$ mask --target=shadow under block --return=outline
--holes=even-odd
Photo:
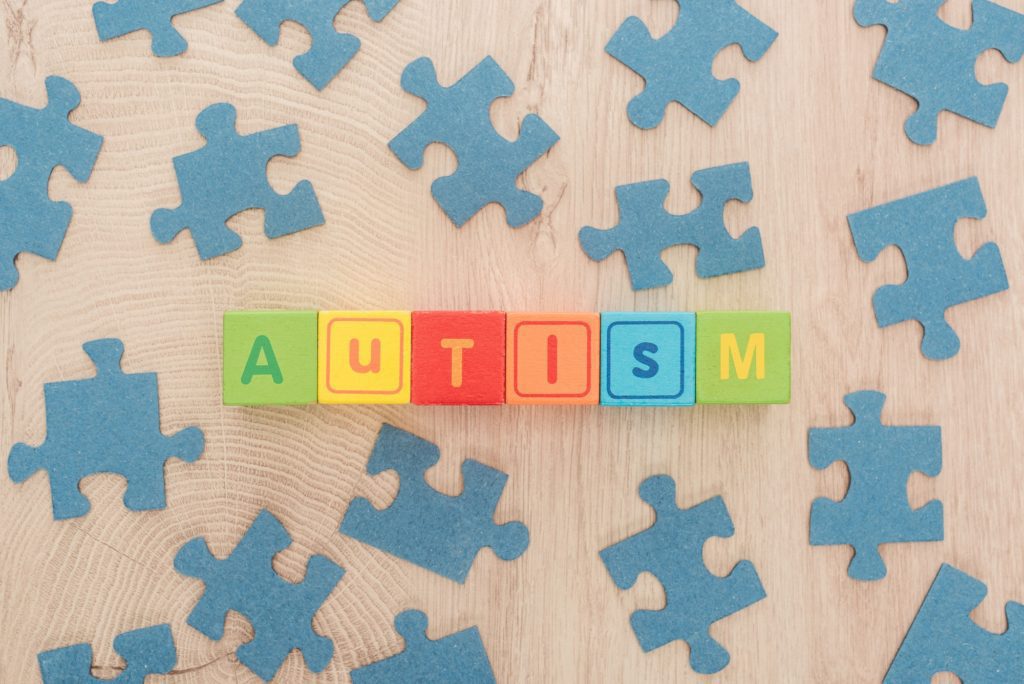
[[[504,312],[446,312],[418,311],[412,313],[412,403],[422,405],[503,405],[505,398],[505,329],[506,317]]]
[[[317,397],[317,311],[289,311],[245,312],[225,312],[223,320],[223,401],[225,405],[283,405],[316,403]]]
[[[695,404],[696,318],[695,313],[601,313],[601,404],[611,406],[691,406]]]
[[[777,312],[708,312],[697,314],[697,402],[701,404],[787,404],[790,400],[791,370],[791,318],[789,313]]]
[[[319,349],[318,398],[320,404],[408,404],[411,397],[411,312],[387,311],[321,311],[319,315]]]
[[[507,318],[506,349],[506,401],[510,404],[599,404],[600,335],[600,315],[595,313],[558,314],[540,313],[508,313]]]

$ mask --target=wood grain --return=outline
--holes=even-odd
[[[106,136],[91,182],[81,185],[58,170],[50,194],[73,203],[75,215],[57,262],[20,258],[21,284],[0,296],[0,346],[5,363],[0,398],[0,457],[18,440],[38,445],[46,436],[43,383],[92,373],[80,344],[105,335],[124,339],[129,372],[158,371],[164,432],[201,425],[209,444],[201,461],[167,467],[168,509],[140,515],[122,509],[123,481],[100,475],[84,483],[93,511],[76,521],[53,522],[46,476],[16,486],[0,477],[0,682],[37,681],[37,652],[80,641],[94,644],[98,675],[112,676],[119,662],[110,641],[123,630],[170,621],[180,652],[174,682],[254,681],[232,652],[252,631],[234,614],[222,642],[212,642],[184,624],[201,585],[173,572],[172,556],[187,539],[203,534],[217,554],[226,554],[264,505],[281,518],[296,541],[275,563],[285,577],[298,581],[310,553],[324,553],[349,571],[314,622],[337,645],[333,664],[313,678],[297,653],[288,658],[278,681],[345,682],[350,670],[401,649],[391,618],[404,607],[427,610],[433,637],[478,624],[500,682],[698,681],[682,642],[643,655],[627,623],[630,611],[664,601],[658,582],[645,575],[629,593],[615,589],[596,552],[651,523],[653,516],[635,494],[645,476],[674,475],[683,505],[723,494],[735,521],[736,536],[707,543],[706,564],[720,574],[744,557],[756,563],[769,598],[713,627],[733,659],[716,682],[879,682],[941,562],[949,561],[988,583],[989,595],[974,617],[987,628],[1005,628],[1004,602],[1024,598],[1024,463],[1019,425],[1024,417],[1019,336],[1024,329],[1024,300],[1015,285],[1023,264],[1024,70],[987,54],[977,68],[981,79],[1008,81],[1011,94],[996,131],[944,114],[936,146],[914,147],[901,130],[914,102],[868,77],[885,31],[856,27],[849,2],[743,1],[781,36],[757,65],[731,47],[716,62],[715,73],[740,77],[741,95],[714,130],[676,106],[654,132],[631,127],[624,108],[643,81],[602,51],[623,19],[636,13],[658,34],[670,28],[676,9],[672,0],[406,0],[379,26],[355,2],[337,21],[363,38],[363,50],[338,80],[317,94],[289,63],[310,39],[289,25],[278,48],[267,47],[234,16],[235,0],[177,19],[191,46],[184,57],[156,60],[143,33],[101,44],[83,0],[0,0],[5,42],[0,54],[0,96],[41,106],[47,74],[68,76],[83,93],[73,121]],[[238,409],[220,406],[219,337],[223,310],[261,308],[599,310],[780,309],[794,313],[793,405],[680,409],[336,407]],[[808,513],[813,497],[841,495],[847,478],[842,465],[822,474],[807,464],[806,429],[849,422],[841,400],[848,391],[870,388],[889,393],[886,416],[893,423],[942,425],[945,467],[938,478],[913,477],[908,487],[913,505],[937,496],[945,503],[946,541],[885,547],[889,577],[866,585],[846,578],[849,549],[808,546]],[[491,206],[460,231],[453,228],[429,195],[430,182],[456,164],[449,151],[432,147],[422,172],[405,169],[385,146],[423,107],[398,87],[402,68],[420,54],[433,57],[443,82],[451,82],[489,53],[508,71],[519,90],[492,108],[496,126],[511,138],[525,113],[538,112],[563,138],[522,180],[546,200],[542,217],[517,231],[507,228],[500,208]],[[444,458],[428,479],[443,492],[459,492],[459,462],[472,457],[511,474],[496,518],[524,520],[531,529],[531,547],[521,559],[506,564],[485,550],[462,587],[341,536],[336,530],[347,505],[358,494],[383,507],[397,491],[394,476],[368,477],[363,467],[383,419],[439,442]],[[953,361],[932,363],[921,357],[916,324],[878,330],[869,303],[874,288],[905,273],[894,249],[869,266],[858,262],[845,220],[847,213],[977,174],[990,209],[988,219],[961,223],[956,240],[966,255],[988,240],[999,242],[1012,291],[956,308],[948,316],[965,343]],[[171,158],[201,145],[193,117],[219,100],[236,104],[243,133],[296,122],[303,136],[300,156],[272,161],[269,175],[279,192],[308,177],[322,199],[327,225],[272,242],[263,238],[260,212],[247,212],[232,221],[246,241],[241,251],[201,264],[187,235],[163,248],[148,233],[151,211],[179,203]],[[760,271],[710,280],[696,279],[689,247],[668,253],[676,281],[668,288],[634,294],[620,257],[593,264],[577,246],[579,227],[615,225],[615,185],[661,177],[673,183],[668,208],[683,213],[699,200],[687,180],[694,169],[746,160],[752,165],[755,200],[726,209],[730,231],[761,226],[768,266]],[[963,23],[969,2],[954,2],[946,14]],[[1001,0],[1021,12],[1024,0]]]

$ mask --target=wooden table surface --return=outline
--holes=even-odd
[[[93,510],[79,520],[53,521],[45,473],[19,485],[0,477],[0,682],[36,682],[38,651],[91,641],[99,676],[113,676],[119,662],[110,643],[122,631],[169,621],[179,650],[173,682],[254,681],[232,652],[253,634],[246,620],[232,613],[224,640],[213,643],[185,623],[203,587],[173,570],[172,559],[185,540],[204,535],[217,555],[228,554],[262,506],[277,514],[296,541],[274,564],[288,580],[300,580],[309,554],[322,553],[348,570],[313,622],[336,646],[332,664],[316,678],[292,652],[276,681],[348,682],[348,672],[402,648],[391,619],[404,608],[425,609],[433,637],[478,624],[499,682],[699,681],[681,641],[644,655],[628,625],[631,611],[663,604],[663,590],[649,574],[627,593],[615,588],[597,552],[654,521],[636,490],[643,478],[663,472],[676,478],[683,506],[722,494],[735,521],[736,535],[707,542],[704,561],[719,575],[744,558],[756,564],[768,598],[714,625],[711,632],[732,654],[720,682],[877,682],[882,678],[942,561],[986,581],[990,593],[974,616],[981,626],[1002,631],[1005,601],[1024,598],[1024,464],[1019,426],[1024,410],[1018,337],[1024,326],[1018,278],[1023,262],[1024,70],[989,52],[978,62],[981,80],[1009,82],[1010,94],[996,131],[944,114],[935,146],[915,147],[901,130],[913,100],[869,78],[885,30],[855,25],[850,2],[743,1],[745,7],[781,33],[775,45],[754,65],[732,46],[715,63],[715,74],[740,78],[741,94],[715,129],[674,104],[656,131],[631,127],[624,108],[643,80],[602,51],[618,24],[635,13],[659,36],[675,21],[672,0],[404,0],[383,23],[373,24],[356,2],[337,21],[363,38],[363,50],[336,81],[318,93],[294,71],[290,59],[309,44],[308,34],[291,24],[271,49],[234,16],[235,0],[177,18],[190,50],[181,58],[155,59],[145,33],[101,44],[84,0],[1,0],[6,49],[0,51],[0,96],[42,107],[46,75],[61,74],[79,86],[83,101],[71,120],[106,137],[92,179],[80,185],[61,169],[52,176],[51,196],[71,202],[75,215],[56,263],[24,255],[19,286],[0,296],[0,458],[17,442],[40,444],[46,437],[43,383],[92,375],[81,343],[106,336],[124,339],[128,372],[158,372],[163,431],[201,426],[208,444],[200,461],[167,465],[167,510],[137,514],[123,509],[121,479],[97,475],[82,486]],[[786,310],[793,313],[793,402],[787,406],[610,409],[597,407],[223,407],[220,395],[220,321],[225,309]],[[442,83],[451,82],[491,54],[516,83],[517,93],[492,108],[498,131],[515,138],[522,115],[538,112],[562,138],[520,181],[545,199],[542,216],[519,230],[510,230],[494,205],[457,231],[430,197],[431,180],[456,168],[453,154],[436,145],[421,172],[405,169],[385,146],[424,106],[398,86],[403,67],[421,54],[434,58]],[[806,429],[850,423],[842,396],[860,388],[886,392],[889,423],[941,425],[944,469],[935,479],[914,475],[907,486],[912,506],[939,497],[945,507],[945,541],[885,546],[888,578],[866,584],[847,579],[850,548],[808,545],[809,508],[815,496],[841,497],[848,479],[843,464],[821,473],[807,463]],[[495,518],[523,520],[531,531],[530,549],[512,563],[483,550],[462,586],[338,534],[339,521],[357,495],[385,507],[398,489],[394,473],[371,477],[364,470],[376,432],[385,420],[439,443],[444,457],[427,480],[442,492],[459,492],[461,460],[475,458],[511,475]],[[943,363],[922,358],[917,324],[878,329],[869,300],[878,285],[903,279],[904,265],[895,249],[868,265],[858,261],[846,221],[849,213],[977,174],[990,210],[986,220],[961,222],[955,238],[964,255],[997,241],[1012,290],[952,310],[947,317],[964,340],[959,355]],[[248,211],[231,221],[246,243],[238,252],[202,264],[188,235],[162,247],[149,234],[150,213],[180,202],[171,159],[203,144],[193,122],[200,109],[222,100],[236,105],[243,134],[295,122],[303,135],[301,155],[272,161],[268,177],[280,193],[310,178],[326,213],[327,225],[272,242],[262,236],[262,212]],[[749,160],[755,199],[725,209],[729,230],[760,226],[768,265],[762,270],[707,280],[695,277],[693,248],[671,249],[672,286],[633,293],[621,257],[592,263],[577,245],[579,227],[616,224],[615,186],[660,177],[673,183],[667,208],[683,214],[700,200],[688,181],[694,169]],[[943,15],[965,26],[971,3],[951,0]],[[1001,0],[1021,12],[1024,0]]]

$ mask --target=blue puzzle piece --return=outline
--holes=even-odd
[[[740,87],[737,79],[719,80],[712,74],[712,64],[718,53],[729,45],[739,44],[748,61],[758,61],[775,41],[778,33],[736,4],[735,0],[677,0],[679,7],[678,19],[672,29],[660,39],[654,39],[645,24],[638,17],[630,17],[621,25],[605,48],[607,53],[643,77],[646,82],[644,91],[632,99],[627,110],[631,122],[640,128],[649,129],[660,125],[669,102],[677,102],[712,126],[716,124],[739,92]]]
[[[969,30],[949,26],[938,17],[938,10],[946,0],[855,0],[854,17],[860,26],[885,25],[887,29],[886,39],[873,71],[875,79],[907,94],[919,102],[917,111],[906,120],[904,128],[908,137],[917,144],[926,145],[936,141],[938,113],[949,111],[989,127],[996,126],[1008,91],[1007,84],[981,85],[975,75],[976,60],[987,50],[996,49],[1011,63],[1019,61],[1024,52],[1024,16],[987,0],[973,0],[973,21]]]
[[[421,169],[425,147],[435,142],[447,145],[458,159],[458,168],[452,175],[434,180],[431,193],[447,215],[459,228],[491,202],[503,205],[510,227],[520,227],[537,217],[544,206],[541,197],[516,187],[516,179],[531,165],[553,147],[560,137],[540,118],[532,113],[523,119],[518,140],[512,142],[499,135],[490,120],[490,109],[494,100],[512,95],[516,87],[493,58],[487,57],[451,87],[440,87],[433,63],[429,58],[420,58],[407,66],[402,76],[402,89],[427,101],[427,110],[390,142],[390,150],[410,169]]]
[[[217,4],[224,0],[115,0],[115,2],[96,2],[92,7],[94,20],[100,40],[106,41],[138,31],[146,31],[151,33],[153,54],[158,57],[167,57],[179,55],[185,52],[188,46],[187,41],[173,26],[172,20],[175,16]]]
[[[174,567],[179,573],[199,579],[205,584],[204,594],[188,617],[188,624],[214,641],[223,638],[226,615],[229,609],[240,613],[249,621],[255,632],[255,638],[237,648],[237,659],[266,682],[273,678],[290,652],[295,649],[301,650],[307,666],[313,672],[323,672],[333,656],[334,648],[332,640],[315,633],[312,627],[313,617],[344,575],[344,569],[322,556],[312,556],[308,562],[305,578],[298,584],[285,581],[272,569],[273,558],[291,544],[291,538],[281,523],[268,510],[262,510],[228,558],[221,560],[215,558],[202,538],[192,539],[179,550],[174,561]]]
[[[977,177],[965,180],[850,215],[848,219],[858,255],[865,262],[873,261],[886,247],[895,245],[901,250],[909,275],[903,284],[879,287],[872,298],[878,326],[883,327],[910,320],[918,320],[925,331],[920,349],[927,358],[938,360],[952,358],[960,349],[959,337],[945,319],[945,309],[1006,290],[1008,283],[998,246],[987,242],[968,261],[962,258],[954,240],[955,223],[961,218],[984,218],[987,212]]]
[[[873,390],[848,394],[843,401],[855,417],[854,425],[841,428],[812,428],[809,432],[809,459],[815,469],[825,469],[842,459],[847,465],[851,481],[846,495],[840,502],[820,497],[812,503],[810,526],[811,545],[849,544],[855,549],[848,571],[850,578],[861,580],[878,580],[886,576],[886,567],[878,548],[883,543],[939,541],[944,537],[943,504],[935,499],[918,509],[911,509],[907,497],[907,479],[915,471],[935,478],[941,470],[941,428],[934,426],[911,427],[882,425],[881,414],[886,396]]]
[[[303,26],[311,35],[312,43],[310,50],[294,59],[293,63],[297,71],[319,90],[325,88],[342,70],[360,49],[360,40],[354,35],[338,32],[334,27],[335,18],[351,0],[244,0],[235,13],[268,45],[276,46],[280,38],[280,25],[286,21],[295,22]],[[363,0],[369,15],[376,22],[383,20],[397,4],[399,0]]]
[[[39,448],[16,443],[9,453],[8,470],[13,482],[22,483],[40,469],[48,470],[54,519],[60,520],[83,516],[90,510],[90,502],[79,490],[80,481],[93,474],[112,473],[125,477],[127,485],[123,500],[128,509],[138,511],[166,508],[164,473],[165,462],[173,457],[191,463],[200,457],[204,447],[203,433],[197,428],[187,428],[168,438],[161,433],[156,373],[125,374],[119,367],[124,348],[120,339],[103,339],[89,342],[82,346],[98,370],[96,376],[88,379],[46,383],[45,388],[47,439]]]
[[[1008,630],[1001,634],[993,634],[977,626],[969,616],[988,592],[983,583],[947,564],[943,563],[928,593],[884,680],[884,684],[930,684],[935,673],[954,673],[965,684],[1007,684],[1011,682],[1024,682],[1024,605],[1014,602],[1006,603]]]
[[[310,181],[302,181],[287,195],[278,195],[267,181],[266,170],[269,160],[276,156],[295,157],[300,151],[299,133],[296,124],[242,136],[235,129],[237,110],[228,103],[211,105],[200,113],[196,121],[197,129],[208,142],[202,149],[174,158],[174,165],[182,196],[182,203],[177,209],[158,209],[151,217],[151,229],[156,239],[165,245],[185,229],[190,231],[201,259],[205,260],[226,254],[241,247],[242,239],[225,224],[230,218],[247,209],[259,208],[265,210],[264,231],[268,238],[277,238],[324,224],[324,217]]]
[[[754,566],[747,560],[739,562],[726,578],[715,576],[707,570],[702,557],[704,543],[711,537],[731,537],[735,531],[722,497],[716,497],[688,509],[679,509],[676,504],[676,485],[671,477],[662,475],[648,478],[640,486],[640,497],[655,510],[656,520],[653,526],[601,551],[600,556],[616,585],[622,590],[632,587],[640,573],[649,572],[659,580],[665,592],[666,604],[662,610],[640,610],[633,613],[630,622],[643,650],[647,652],[679,639],[689,643],[691,667],[698,673],[707,674],[718,672],[729,664],[729,653],[708,634],[712,624],[763,599],[766,595]]]
[[[17,167],[10,177],[0,182],[0,291],[13,289],[20,277],[14,263],[18,253],[31,253],[50,260],[55,260],[71,220],[72,210],[68,203],[50,201],[48,190],[49,179],[54,168],[61,165],[79,182],[86,182],[91,175],[103,141],[102,137],[68,122],[68,116],[80,103],[79,92],[72,83],[62,78],[52,76],[46,79],[48,103],[45,108],[36,109],[0,98],[0,147],[11,146],[17,155]]]
[[[606,230],[584,227],[579,234],[580,245],[591,259],[601,262],[615,251],[623,251],[635,291],[669,285],[674,276],[660,255],[667,249],[677,245],[694,245],[699,251],[696,261],[697,274],[704,278],[762,268],[765,262],[759,228],[749,228],[737,239],[732,238],[724,225],[723,216],[725,204],[731,200],[749,202],[753,195],[749,167],[746,162],[696,171],[690,181],[703,197],[700,206],[689,214],[677,215],[667,212],[664,206],[670,187],[668,181],[660,180],[620,186],[615,190],[620,212],[620,220],[618,226]]]
[[[384,423],[377,438],[367,469],[372,476],[392,469],[400,475],[400,488],[394,501],[387,509],[377,511],[366,499],[354,499],[345,515],[340,528],[342,533],[460,583],[464,582],[479,550],[489,546],[502,560],[514,560],[525,551],[529,542],[529,532],[522,523],[514,522],[498,525],[493,522],[493,516],[507,480],[506,474],[473,460],[464,461],[462,465],[464,488],[460,495],[452,497],[437,492],[426,483],[425,474],[440,458],[438,446],[405,431]]]
[[[401,653],[352,671],[351,676],[353,684],[391,684],[395,682],[444,682],[448,684],[488,684],[496,681],[492,670],[478,629],[473,627],[437,640],[431,640],[426,637],[427,617],[422,611],[408,610],[395,617],[396,629],[405,641],[406,647]]]
[[[167,674],[172,670],[177,660],[177,656],[170,625],[162,624],[121,634],[114,639],[114,649],[124,660],[126,664],[118,677],[111,679],[101,679],[92,676],[93,652],[91,645],[84,643],[43,652],[37,656],[44,684],[98,684],[102,683],[119,684],[142,684],[149,674]]]

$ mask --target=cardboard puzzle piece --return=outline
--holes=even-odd
[[[93,677],[91,673],[93,662],[93,649],[88,642],[43,652],[37,656],[44,684],[98,684],[102,683],[121,684],[142,684],[149,674],[169,674],[178,660],[170,626],[162,624],[121,634],[114,639],[114,649],[124,660],[126,665],[118,676],[112,679]]]
[[[854,17],[860,26],[884,25],[887,30],[886,39],[872,74],[875,79],[908,95],[918,101],[918,110],[905,121],[904,131],[915,144],[927,145],[936,141],[938,113],[948,111],[989,127],[997,124],[1009,87],[1003,83],[984,85],[978,82],[975,73],[976,60],[987,50],[997,50],[1012,64],[1024,56],[1024,15],[986,0],[973,0],[973,23],[969,29],[954,28],[940,19],[937,13],[946,0],[855,0]]]
[[[34,109],[0,97],[0,147],[12,147],[17,157],[17,166],[11,176],[0,182],[0,291],[13,289],[20,277],[14,263],[18,253],[31,253],[50,260],[56,259],[71,220],[72,208],[67,202],[53,202],[49,197],[48,186],[53,169],[62,166],[78,181],[84,183],[90,178],[103,141],[101,136],[70,123],[67,116],[80,105],[80,94],[71,82],[53,75],[46,79],[48,103],[43,109]]]
[[[242,241],[238,234],[226,225],[227,221],[244,210],[258,208],[265,210],[264,231],[268,238],[277,238],[324,224],[324,217],[310,181],[302,181],[287,195],[280,195],[273,190],[266,176],[267,163],[275,156],[295,157],[301,148],[298,128],[295,124],[241,136],[236,129],[237,110],[231,104],[221,103],[206,108],[197,116],[196,127],[208,142],[202,149],[176,157],[174,163],[183,202],[177,209],[158,209],[151,217],[152,234],[161,243],[167,244],[185,229],[190,231],[201,259],[205,260],[226,254],[241,247]]]
[[[825,469],[840,460],[846,462],[850,475],[850,484],[846,495],[840,502],[820,497],[811,504],[810,541],[812,545],[849,544],[855,549],[848,570],[850,578],[866,581],[882,579],[886,574],[886,567],[878,548],[885,543],[924,541],[941,541],[944,536],[943,505],[936,499],[917,509],[910,508],[907,493],[907,480],[914,471],[934,478],[941,470],[941,429],[936,426],[886,426],[881,423],[881,414],[886,396],[873,390],[847,394],[843,401],[856,418],[851,426],[840,428],[813,428],[809,430],[809,459],[815,469]]]
[[[660,125],[669,102],[677,102],[712,126],[716,124],[739,92],[739,82],[735,79],[719,80],[712,74],[712,64],[718,53],[729,45],[738,44],[749,61],[758,62],[779,35],[732,0],[677,0],[679,7],[678,19],[672,29],[660,38],[654,40],[645,24],[637,17],[630,17],[620,26],[605,48],[607,53],[643,77],[646,82],[644,91],[632,99],[626,110],[631,122],[639,128],[650,129]]]
[[[345,515],[340,528],[342,533],[450,579],[463,584],[480,548],[489,547],[503,560],[515,560],[526,550],[530,539],[527,528],[520,522],[494,524],[493,516],[507,480],[506,474],[473,460],[464,461],[462,465],[464,488],[459,496],[448,496],[433,489],[425,480],[425,474],[440,458],[439,447],[419,437],[385,423],[380,431],[367,467],[368,474],[376,475],[388,470],[395,470],[400,477],[400,487],[394,502],[386,509],[376,510],[367,500],[360,498],[353,501]]]
[[[333,640],[315,633],[312,626],[313,617],[344,575],[344,569],[322,556],[311,556],[303,582],[293,584],[281,578],[272,567],[273,558],[293,542],[282,524],[268,510],[262,510],[228,558],[221,560],[214,558],[204,538],[193,538],[177,552],[173,565],[179,573],[201,580],[205,586],[203,595],[188,617],[188,624],[214,641],[223,638],[226,615],[229,610],[238,612],[248,620],[255,632],[255,638],[239,647],[236,653],[238,660],[266,682],[273,678],[290,652],[295,649],[301,649],[307,668],[313,672],[322,672],[329,663],[334,653]]]
[[[930,684],[937,673],[954,673],[964,684],[1001,684],[1024,681],[1024,604],[1008,602],[1005,609],[1009,629],[1001,634],[994,634],[977,626],[969,615],[988,594],[985,584],[949,565],[943,563],[884,680],[884,684]]]
[[[969,259],[962,258],[954,239],[956,221],[962,218],[985,218],[987,210],[977,177],[958,182],[850,215],[848,220],[859,258],[870,263],[888,246],[898,247],[906,264],[908,276],[903,284],[879,287],[872,300],[878,326],[883,327],[910,320],[918,320],[924,329],[921,351],[928,359],[943,360],[955,356],[961,347],[959,337],[945,319],[945,311],[950,307],[1006,290],[1008,283],[999,249],[994,243],[986,243]]]
[[[164,470],[166,461],[174,457],[189,463],[199,459],[204,447],[204,435],[197,427],[187,428],[168,438],[161,433],[156,373],[125,374],[119,366],[125,348],[118,338],[89,341],[82,347],[97,369],[96,377],[86,379],[46,383],[45,389],[47,440],[38,448],[16,443],[9,453],[8,470],[13,482],[22,483],[39,470],[46,470],[49,476],[54,519],[59,520],[85,516],[91,505],[79,489],[80,481],[93,474],[111,473],[125,477],[127,485],[123,500],[126,508],[136,511],[163,509],[166,505]]]
[[[672,283],[673,275],[661,256],[666,249],[678,245],[693,245],[699,249],[695,267],[699,277],[706,278],[761,268],[765,265],[760,232],[757,227],[748,228],[737,240],[732,238],[724,225],[723,214],[726,203],[732,200],[748,202],[754,197],[748,163],[740,163],[696,171],[690,181],[703,197],[700,206],[688,214],[678,215],[668,213],[664,206],[670,187],[667,181],[659,180],[620,186],[615,189],[620,212],[619,225],[607,230],[585,227],[579,232],[579,239],[583,250],[592,260],[603,261],[615,251],[623,251],[634,291],[664,286]]]
[[[521,226],[536,218],[544,207],[541,197],[516,187],[517,177],[555,145],[560,137],[539,117],[531,113],[522,120],[519,139],[511,142],[500,135],[491,122],[490,109],[494,100],[512,95],[515,88],[509,77],[491,57],[486,58],[451,87],[439,85],[433,61],[425,57],[408,64],[402,76],[402,88],[427,102],[427,110],[390,142],[389,147],[404,165],[412,169],[421,169],[425,147],[436,142],[448,146],[458,159],[458,168],[452,175],[434,180],[431,194],[458,228],[491,202],[503,205],[508,223],[512,228]]]
[[[292,60],[296,70],[316,88],[321,91],[337,76],[357,53],[361,44],[359,38],[351,34],[338,32],[334,26],[335,18],[351,0],[245,0],[236,11],[237,16],[266,43],[275,47],[279,42],[281,24],[287,21],[298,23],[308,31],[312,40],[310,50]],[[364,0],[368,14],[376,22],[381,22],[400,0]]]
[[[426,632],[428,624],[427,616],[422,611],[410,610],[398,615],[394,620],[396,629],[405,641],[405,649],[396,655],[351,671],[353,684],[390,684],[394,682],[444,682],[448,684],[488,684],[496,681],[485,650],[479,631],[475,626],[436,640],[427,639]]]
[[[730,655],[708,632],[712,624],[763,599],[766,595],[754,566],[747,560],[739,562],[725,578],[710,573],[703,563],[703,544],[711,537],[731,537],[735,531],[722,497],[716,497],[688,509],[680,509],[676,504],[676,485],[671,477],[663,475],[648,478],[640,486],[640,497],[655,510],[656,520],[653,526],[601,551],[600,556],[616,585],[622,590],[632,587],[640,573],[648,572],[656,577],[664,589],[667,604],[660,610],[640,610],[633,613],[630,622],[643,650],[648,652],[680,638],[690,645],[690,666],[698,673],[711,674],[721,670],[729,664]]]
[[[187,41],[173,26],[172,21],[175,16],[218,4],[224,0],[116,0],[112,2],[95,2],[92,7],[94,20],[100,40],[107,41],[138,31],[147,31],[151,34],[153,54],[158,57],[167,57],[180,55],[186,51],[188,46]]]

